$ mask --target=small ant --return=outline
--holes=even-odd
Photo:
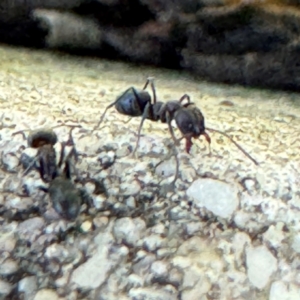
[[[178,100],[163,102],[157,100],[153,77],[149,77],[141,91],[132,87],[128,89],[112,103],[107,106],[98,123],[93,130],[100,126],[108,109],[115,106],[118,112],[124,115],[133,116],[143,116],[138,131],[138,135],[136,145],[132,155],[136,154],[141,134],[141,130],[145,119],[157,122],[167,123],[171,136],[176,146],[182,139],[186,139],[186,152],[189,153],[192,146],[192,138],[199,138],[202,134],[210,146],[211,142],[210,137],[205,130],[216,132],[225,136],[256,165],[259,163],[251,156],[237,143],[228,135],[224,132],[211,128],[205,127],[204,117],[200,109],[195,104],[190,101],[190,95],[185,94]],[[176,139],[171,124],[171,120],[175,120],[177,126],[183,136],[179,139]],[[145,90],[149,84],[150,83],[153,95],[153,103],[149,94],[149,93]],[[185,99],[188,103],[183,103]]]
[[[165,103],[163,102],[148,103],[143,115],[138,131],[138,136],[135,149],[134,148],[133,154],[136,152],[141,134],[141,130],[145,119],[149,119],[153,121],[160,121],[163,123],[167,123],[171,136],[176,146],[182,139],[186,139],[186,152],[189,153],[192,146],[192,138],[198,138],[202,135],[204,136],[210,147],[211,139],[205,130],[216,132],[225,136],[256,165],[259,165],[257,161],[249,154],[236,142],[228,135],[224,132],[211,128],[205,126],[204,116],[199,108],[195,104],[190,101],[190,95],[185,94],[177,101],[169,101]],[[171,124],[171,120],[175,120],[177,126],[182,134],[182,138],[176,139]],[[187,103],[183,104],[181,103],[187,98]]]
[[[38,151],[36,157],[29,165],[25,170],[23,175],[27,175],[38,160],[39,164],[38,169],[42,180],[47,183],[51,182],[58,174],[58,169],[62,166],[64,153],[66,146],[74,146],[74,142],[72,136],[72,132],[74,128],[79,126],[72,126],[69,135],[69,139],[67,142],[63,142],[62,145],[60,159],[58,165],[56,162],[56,152],[54,146],[58,140],[56,133],[51,129],[46,128],[34,130],[29,133],[27,140],[28,146],[39,150]],[[77,161],[77,153],[74,147],[69,154],[74,155]],[[22,134],[25,138],[24,131],[20,131],[13,133],[13,135]]]

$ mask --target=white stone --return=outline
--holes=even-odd
[[[129,218],[125,218],[117,219],[115,222],[113,230],[114,235],[116,239],[120,242],[123,240],[130,245],[134,246],[144,235],[146,229],[146,225],[144,221],[142,219],[138,218],[133,219]]]
[[[145,237],[143,240],[144,248],[145,246],[148,251],[154,251],[158,249],[159,248],[164,247],[166,243],[166,239],[163,238],[159,235],[150,235],[152,236]]]
[[[163,290],[161,290],[157,288],[132,288],[129,292],[129,297],[131,297],[131,299],[140,300],[176,300],[178,299],[177,295],[173,295]]]
[[[10,232],[6,233],[2,233],[0,236],[0,252],[4,252],[6,251],[8,252],[12,252],[16,244],[16,240],[13,235],[13,232]]]
[[[279,223],[275,225],[277,226],[271,225],[269,228],[263,235],[264,239],[269,242],[272,246],[276,248],[281,246],[282,242],[282,241],[285,237],[284,233],[282,229],[284,225],[283,223]]]
[[[161,164],[159,164],[155,170],[155,173],[159,176],[165,177],[169,177],[174,175],[176,170],[176,163],[174,157],[171,158],[171,159],[163,161]]]
[[[34,217],[34,218],[29,219],[19,224],[18,229],[19,235],[26,239],[27,238],[31,240],[35,240],[41,233],[45,223],[43,219],[43,218],[38,217]]]
[[[26,210],[26,209],[30,208],[33,204],[33,202],[31,198],[27,197],[23,197],[21,198],[17,196],[9,198],[7,202],[6,201],[6,206],[10,209],[16,209],[20,211]]]
[[[11,291],[13,287],[10,283],[7,282],[0,279],[0,296],[2,298],[1,296],[7,296]]]
[[[55,291],[50,289],[42,289],[37,292],[33,300],[58,300],[59,298]]]
[[[17,166],[19,165],[19,158],[18,160],[17,156],[13,155],[10,153],[4,153],[2,157],[2,161],[4,166],[8,172],[13,172],[17,170]]]
[[[197,282],[197,283],[192,289],[184,290],[181,297],[182,300],[199,300],[201,296],[207,293],[211,288],[211,284],[207,279],[203,278],[202,279]]]
[[[9,275],[15,273],[18,269],[18,265],[15,260],[10,259],[8,259],[6,260],[0,264],[0,275]]]
[[[75,284],[78,288],[83,289],[95,289],[105,282],[112,269],[119,263],[122,253],[114,253],[113,257],[109,256],[109,250],[114,241],[112,236],[108,231],[105,233],[99,233],[94,240],[95,244],[97,245],[97,249],[92,257],[88,259],[85,263],[81,265],[73,271],[71,278],[71,283]]]
[[[297,252],[298,253],[300,253],[300,234],[296,234],[298,235],[295,235],[293,239],[292,246],[293,250]]]
[[[242,211],[237,211],[234,217],[234,220],[237,226],[241,228],[245,228],[246,227],[248,222],[250,221],[251,217],[252,216],[248,213],[241,210]]]
[[[269,300],[296,300],[300,299],[300,288],[293,284],[289,284],[289,286],[287,286],[287,284],[281,281],[276,281],[272,283],[270,291]]]
[[[34,294],[36,293],[37,287],[37,280],[35,276],[29,276],[20,280],[18,284],[18,289],[19,293],[24,293],[25,295],[25,300],[33,299]]]
[[[130,276],[129,274],[128,281],[129,285],[134,288],[141,287],[143,286],[144,282],[144,280],[139,275],[135,274],[131,274]]]
[[[100,195],[93,196],[93,203],[96,209],[101,209],[103,207],[106,200],[106,197],[105,196],[100,194]]]
[[[69,252],[63,246],[59,244],[54,243],[47,247],[45,253],[45,257],[49,259],[55,259],[53,258],[60,260],[58,261],[62,261],[67,257],[68,257]]]
[[[168,264],[166,262],[162,261],[156,261],[152,263],[151,267],[151,271],[154,275],[156,277],[166,277],[168,274]]]
[[[247,274],[250,281],[255,287],[259,289],[263,289],[268,283],[272,274],[277,270],[277,261],[276,259],[265,246],[259,246],[255,248],[251,247],[246,249]]]
[[[131,196],[135,195],[139,193],[141,189],[141,185],[135,180],[134,180],[129,183],[129,182],[122,183],[120,186],[121,191],[124,196]]]
[[[82,231],[83,232],[85,233],[91,230],[92,228],[92,222],[88,220],[84,222],[83,222],[80,227]]]
[[[237,209],[239,202],[237,191],[234,187],[224,182],[206,178],[207,179],[198,179],[194,181],[187,191],[187,195],[195,200],[194,203],[197,208],[205,207],[216,215],[223,218],[230,218],[235,210]]]
[[[234,236],[232,242],[232,247],[234,250],[234,256],[237,264],[241,267],[241,266],[243,263],[243,259],[241,259],[242,255],[243,255],[245,246],[251,244],[251,240],[249,236],[246,233],[242,232],[237,232]]]

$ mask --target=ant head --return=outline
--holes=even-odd
[[[28,146],[34,148],[39,148],[45,145],[49,145],[53,146],[57,141],[58,140],[57,136],[53,130],[51,129],[37,129],[39,130],[35,130],[30,133],[27,139],[28,143]]]
[[[194,105],[189,104],[178,111],[175,116],[175,120],[178,127],[181,132],[184,136],[190,136],[196,138],[197,138],[205,133],[205,128],[204,117],[200,110]]]

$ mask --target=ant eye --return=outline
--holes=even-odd
[[[191,124],[190,122],[188,125],[188,129],[189,127],[191,129],[193,126],[192,122]]]

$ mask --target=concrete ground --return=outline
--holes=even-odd
[[[79,58],[62,54],[1,46],[0,51],[1,62],[0,77],[1,137],[2,167],[1,175],[2,201],[0,199],[2,232],[0,236],[4,246],[0,249],[2,268],[0,280],[3,298],[24,294],[25,299],[271,299],[300,299],[300,278],[296,271],[300,264],[299,199],[299,148],[300,112],[297,94],[258,90],[240,87],[212,84],[197,80],[184,73],[91,58]],[[22,179],[22,167],[10,156],[13,152],[18,160],[27,144],[20,135],[12,136],[18,130],[52,127],[64,123],[81,125],[82,129],[74,129],[74,141],[80,156],[77,168],[81,175],[104,180],[108,197],[96,195],[90,184],[82,185],[90,193],[95,207],[83,209],[77,221],[82,236],[75,235],[62,241],[57,238],[57,232],[71,227],[55,213],[47,196],[36,189],[40,179],[35,171]],[[156,168],[152,166],[165,159],[168,150],[167,145],[170,140],[167,125],[146,121],[137,158],[130,157],[130,152],[135,143],[140,119],[136,118],[127,123],[128,117],[120,115],[113,109],[109,110],[100,129],[91,136],[87,132],[96,125],[105,107],[130,86],[142,88],[148,76],[154,76],[158,97],[161,101],[175,100],[187,92],[205,115],[206,126],[226,132],[259,162],[258,167],[242,153],[225,137],[217,133],[211,133],[211,155],[205,140],[195,141],[190,155],[184,153],[184,141],[179,148],[180,174],[173,191],[160,194],[161,184],[172,180],[174,173],[174,160],[169,158]],[[151,223],[143,213],[137,217],[122,215],[121,219],[102,209],[109,202],[115,206],[122,205],[133,210],[140,206],[140,201],[146,201],[148,210],[156,207]],[[39,208],[40,199],[48,199],[46,213],[30,213],[24,218],[16,218],[17,213],[24,210],[23,198],[18,196],[16,183],[27,184],[30,191],[26,198],[29,204]],[[77,263],[60,261],[56,247],[72,247],[80,249]],[[28,238],[23,228],[28,220],[32,220],[33,231],[38,230],[37,236]],[[45,260],[50,265],[58,260],[61,272],[38,268]],[[98,247],[109,247],[116,244],[117,260],[109,253],[100,253]],[[60,141],[67,139],[68,127],[55,128]],[[117,160],[108,170],[102,170],[103,161],[109,161],[113,155]],[[41,253],[29,262],[25,255],[31,256],[38,244],[42,247]],[[79,245],[83,239],[90,240],[93,247],[82,250]],[[29,254],[19,254],[25,249],[22,240],[30,239]],[[31,292],[22,287],[24,276],[33,287]],[[97,266],[99,274],[94,269],[98,257],[108,263]],[[41,242],[41,238],[52,233],[52,242]]]

